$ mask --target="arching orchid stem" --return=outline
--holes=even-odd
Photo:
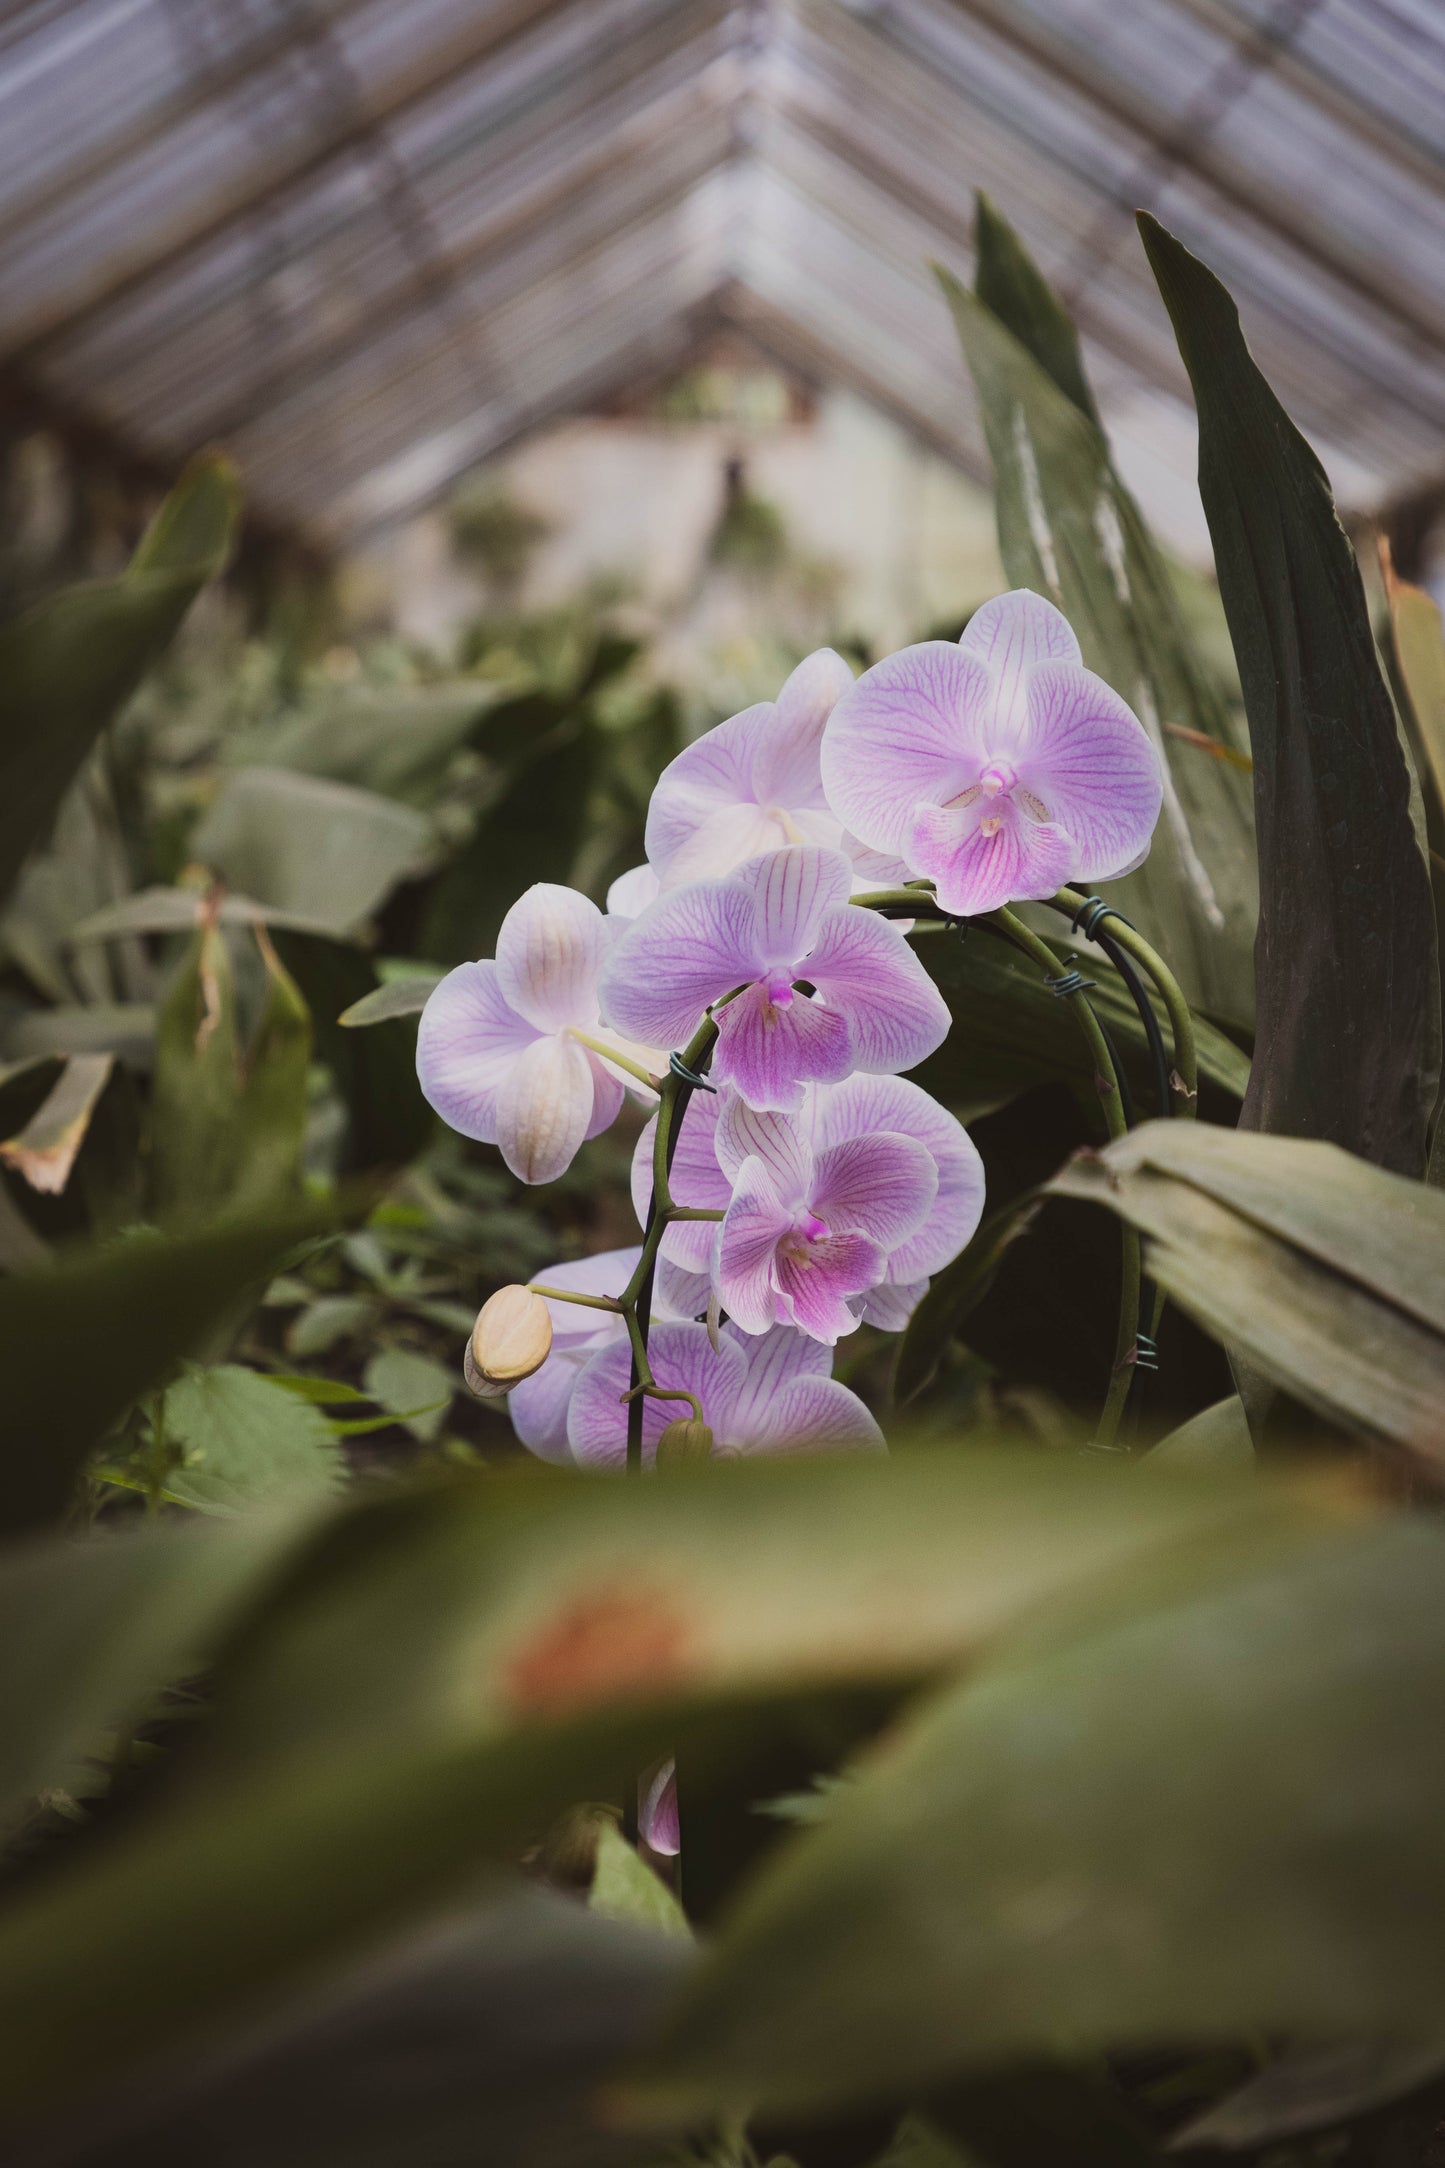
[[[723,1210],[714,1208],[675,1206],[668,1207],[666,1216],[669,1222],[685,1221],[702,1222],[720,1222],[727,1216]]]
[[[1198,1057],[1192,1013],[1175,977],[1147,939],[1126,922],[1114,917],[1108,922],[1109,938],[1127,951],[1151,978],[1160,995],[1169,1018],[1173,1042],[1175,1079],[1172,1093],[1179,1103],[1173,1110],[1178,1117],[1192,1118],[1197,1111]],[[1068,887],[1058,890],[1050,906],[1071,919],[1082,910],[1087,900],[1081,892]]]
[[[1122,1240],[1121,1289],[1118,1328],[1109,1385],[1093,1442],[1098,1449],[1113,1448],[1135,1371],[1141,1287],[1140,1239],[1132,1228],[1125,1228]],[[1126,1125],[1122,1100],[1106,1038],[1083,989],[1064,995],[1074,1013],[1094,1059],[1102,1111],[1111,1141],[1125,1133]],[[1061,962],[1052,949],[1006,907],[990,914],[993,923],[1050,978],[1060,976]]]
[[[632,1349],[632,1368],[628,1395],[627,1473],[642,1473],[643,1409],[645,1397],[678,1397],[655,1386],[647,1351],[658,1247],[671,1217],[687,1208],[675,1208],[668,1183],[685,1110],[695,1086],[672,1070],[660,1083],[653,1156],[653,1192],[649,1203],[639,1264],[617,1304],[624,1316]],[[717,1038],[717,1025],[708,1017],[681,1054],[682,1067],[703,1075]]]
[[[604,1041],[572,1025],[570,1029],[571,1037],[615,1068],[624,1071],[653,1091],[660,1091],[662,1080]]]
[[[622,1303],[616,1298],[579,1293],[536,1282],[528,1282],[530,1290],[546,1299],[559,1301],[601,1310],[615,1314],[621,1314]]]
[[[651,1381],[638,1383],[621,1396],[622,1404],[639,1404],[644,1397],[662,1400],[684,1400],[690,1404],[694,1421],[704,1421],[704,1411],[699,1397],[688,1390],[664,1388]]]

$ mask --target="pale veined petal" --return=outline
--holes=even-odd
[[[542,1031],[553,1032],[570,1023],[586,1029],[596,1021],[598,980],[610,936],[598,907],[579,892],[555,884],[537,883],[527,890],[510,909],[498,934],[496,964],[499,986],[511,1007]]]

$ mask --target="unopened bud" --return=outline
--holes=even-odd
[[[512,1284],[495,1292],[481,1308],[464,1359],[464,1374],[470,1390],[480,1398],[500,1396],[539,1369],[549,1354],[552,1342],[552,1323],[546,1300],[524,1285]]]
[[[680,1418],[668,1423],[658,1442],[656,1459],[659,1467],[678,1466],[707,1460],[713,1448],[713,1434],[706,1422],[693,1418]]]

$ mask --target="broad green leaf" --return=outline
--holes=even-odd
[[[1172,2149],[1215,2147],[1237,2152],[1369,2114],[1438,2077],[1445,2068],[1445,2041],[1439,2037],[1425,2041],[1360,2040],[1287,2050],[1240,2087],[1174,2135]]]
[[[1100,1480],[1098,1469],[978,1456],[751,1463],[653,1482],[493,1472],[375,1501],[342,1520],[326,1553],[233,1656],[207,1746],[146,1817],[13,1899],[0,1921],[0,2100],[17,2107],[160,2050],[174,2059],[182,2036],[260,2008],[475,1873],[486,1853],[511,1854],[576,1799],[612,1797],[648,1763],[679,1749],[695,1770],[736,1750],[737,1726],[789,1694],[900,1687],[940,1672],[1068,1599],[1094,1613],[1140,1579],[1172,1600],[1200,1574],[1235,1576],[1262,1558],[1339,1546],[1350,1525],[1334,1492]]]
[[[371,1026],[397,1018],[419,1015],[443,974],[439,971],[433,975],[408,977],[390,980],[378,986],[344,1010],[336,1021],[348,1029]]]
[[[346,935],[368,919],[400,880],[421,869],[435,848],[431,825],[420,813],[376,793],[274,767],[256,766],[231,773],[190,840],[193,855],[243,893],[337,935]]]
[[[33,1011],[17,1019],[8,1032],[8,1047],[14,1057],[54,1056],[63,1057],[109,1052],[136,1068],[146,1069],[152,1061],[157,1018],[155,1009],[148,1003],[68,1005]]]
[[[943,1354],[965,1320],[990,1290],[1007,1247],[1027,1231],[1040,1206],[1037,1191],[1027,1191],[986,1217],[960,1255],[933,1278],[928,1291],[910,1319],[899,1346],[892,1383],[895,1402],[905,1404],[931,1381]]]
[[[284,1203],[298,1195],[311,1043],[309,1014],[298,989],[265,940],[266,1001],[249,1049],[239,1045],[232,969],[225,937],[209,916],[198,930],[167,995],[159,1023],[151,1114],[151,1189],[154,1216],[165,1226],[199,1226],[219,1214]]]
[[[404,1348],[392,1347],[378,1351],[367,1363],[364,1376],[368,1394],[423,1443],[429,1443],[441,1433],[451,1402],[461,1382],[460,1359],[454,1371],[431,1358]]]
[[[1118,2089],[1103,2072],[1062,2062],[1033,2059],[976,2075],[927,2098],[929,2120],[966,2148],[966,2157],[980,2168],[1147,2168],[1165,2157]]]
[[[1167,568],[1112,460],[1094,412],[1077,400],[1084,378],[1072,327],[1017,241],[997,215],[981,209],[978,227],[979,293],[971,294],[943,269],[938,272],[974,383],[994,471],[1000,551],[1010,580],[1051,598],[1068,615],[1088,664],[1132,706],[1155,744],[1166,778],[1164,810],[1146,863],[1107,892],[1156,941],[1194,1005],[1248,1024],[1253,1014],[1251,947],[1254,936],[1255,876],[1249,782],[1225,762],[1207,758],[1164,728],[1176,724],[1224,746],[1236,743],[1234,719],[1195,650]]]
[[[255,1505],[304,1503],[336,1491],[345,1477],[345,1463],[323,1412],[254,1370],[230,1364],[190,1369],[162,1396],[160,1415],[166,1445],[180,1456],[164,1480],[167,1497],[208,1512],[236,1512]]]
[[[206,1668],[246,1608],[259,1600],[312,1531],[312,1518],[294,1512],[251,1520],[242,1536],[198,1526],[180,1543],[172,1530],[153,1523],[77,1542],[72,1535],[37,1538],[0,1551],[0,1640],[13,1657],[0,1668],[0,1802],[7,1811],[24,1798],[65,1782],[67,1774],[107,1727],[125,1724],[142,1714],[163,1686]]]
[[[822,1824],[773,1857],[712,1944],[649,2071],[648,2096],[683,2114],[755,2102],[796,2113],[937,2082],[970,2065],[1263,2034],[1417,2034],[1445,2018],[1440,1942],[1445,1929],[1445,1741],[1434,1715],[1445,1687],[1445,1539],[1433,1525],[1403,1517],[1321,1551],[1265,1561],[1230,1585],[1198,1588],[1085,1632],[1060,1630],[944,1693],[890,1736]]]
[[[288,1374],[268,1373],[268,1383],[295,1394],[303,1400],[324,1406],[367,1402],[369,1397],[350,1384],[340,1381],[316,1377],[308,1374]]]
[[[626,1921],[671,1936],[691,1939],[690,1926],[675,1896],[621,1833],[609,1816],[598,1819],[596,1862],[588,1901],[590,1910],[610,1919]]]
[[[1146,1236],[1146,1269],[1197,1321],[1308,1408],[1364,1436],[1387,1439],[1438,1464],[1445,1461],[1445,1195],[1320,1142],[1225,1131],[1204,1125],[1149,1123],[1099,1153],[1078,1156],[1050,1185],[1057,1194],[1100,1202]]]
[[[123,576],[64,589],[0,630],[0,898],[9,893],[26,853],[42,839],[69,785],[99,736],[164,650],[202,586],[222,569],[229,552],[240,503],[233,471],[225,458],[211,454],[192,464],[165,502]]]
[[[1200,485],[1250,724],[1260,872],[1256,1056],[1242,1120],[1251,1129],[1323,1138],[1409,1176],[1422,1173],[1439,1069],[1441,1013],[1430,878],[1411,823],[1410,780],[1390,695],[1380,670],[1359,569],[1319,461],[1283,409],[1247,350],[1234,301],[1216,277],[1145,212],[1139,229],[1192,381],[1199,418]]]
[[[674,2134],[626,2132],[608,2114],[605,2086],[642,2042],[692,1959],[686,1942],[593,1916],[569,1898],[507,1882],[435,1924],[408,1934],[290,2008],[270,2011],[260,2032],[213,2058],[163,2069],[139,2096],[111,2094],[86,2120],[88,2144],[63,2148],[64,2168],[119,2168],[122,2161],[143,2161],[148,2168],[190,2168],[217,2160],[220,2133],[228,2160],[282,2168],[684,2168],[698,2157]],[[15,2155],[13,2168],[37,2168],[60,2157],[40,2131],[35,2152]]]
[[[497,688],[475,680],[435,686],[341,688],[321,697],[318,708],[243,740],[239,754],[247,766],[260,764],[295,771],[365,789],[425,810],[434,802],[452,760],[497,702]]]
[[[1217,1472],[1246,1469],[1254,1465],[1255,1452],[1244,1407],[1238,1394],[1233,1394],[1198,1413],[1164,1438],[1146,1455],[1149,1468],[1166,1466]]]
[[[963,939],[946,932],[917,937],[916,951],[948,1000],[956,1025],[943,1047],[916,1071],[917,1081],[946,1103],[970,1111],[1001,1103],[1029,1085],[1057,1078],[1091,1083],[1093,1062],[1069,1006],[1049,992],[1036,966],[1001,943],[976,932]],[[1119,1049],[1139,1109],[1154,1109],[1154,1074],[1144,1029],[1132,999],[1110,965],[1097,952],[1076,959],[1096,987],[1090,998]],[[1249,1061],[1224,1034],[1200,1019],[1199,1028],[1200,1069],[1205,1083],[1238,1101],[1248,1083]],[[1168,1020],[1155,1003],[1165,1040],[1169,1044]]]
[[[297,1243],[333,1225],[334,1213],[314,1208],[260,1217],[175,1240],[146,1231],[0,1279],[0,1369],[5,1377],[6,1405],[0,1532],[22,1532],[63,1515],[85,1458],[141,1395],[165,1384],[181,1359],[196,1352],[250,1289],[259,1290]]]

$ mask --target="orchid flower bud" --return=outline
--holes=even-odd
[[[705,1422],[691,1417],[675,1419],[666,1426],[658,1441],[656,1458],[659,1469],[704,1461],[710,1456],[713,1446],[713,1432]]]
[[[537,1371],[548,1357],[552,1343],[552,1324],[547,1302],[527,1286],[512,1284],[495,1292],[480,1310],[464,1359],[464,1372],[469,1389],[479,1398],[498,1397]]]

